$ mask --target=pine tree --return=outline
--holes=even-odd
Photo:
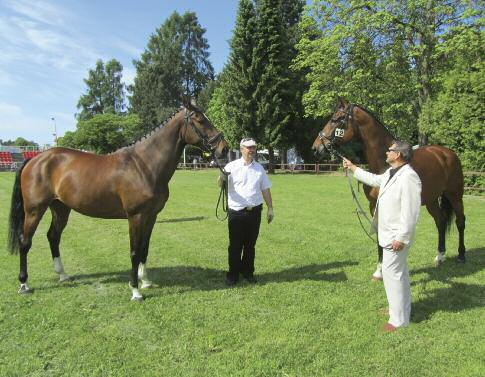
[[[208,41],[203,37],[205,30],[199,24],[195,13],[188,12],[181,16],[175,11],[156,31],[150,38],[148,44],[139,61],[134,62],[137,72],[134,83],[130,88],[131,95],[130,100],[131,110],[140,116],[145,128],[149,129],[155,126],[165,119],[172,111],[186,100],[192,98],[196,98],[207,82],[214,79],[214,70],[208,58]]]
[[[97,60],[95,70],[89,70],[88,78],[84,80],[88,88],[87,93],[81,96],[76,107],[82,111],[77,116],[79,120],[91,119],[94,115],[110,113],[117,114],[121,113],[124,109],[124,85],[121,80],[123,67],[117,60],[113,59],[104,64],[103,60]]]

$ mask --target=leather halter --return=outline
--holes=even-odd
[[[337,129],[347,129],[348,125],[348,122],[352,119],[352,115],[353,111],[355,105],[351,103],[347,108],[348,109],[343,110],[344,115],[338,118],[332,117],[330,122],[335,125],[334,129],[330,137],[326,136],[322,129],[318,134],[319,139],[321,140],[322,144],[327,151],[335,154],[341,158],[344,157],[339,153],[337,149],[336,138],[335,133]],[[328,143],[323,142],[327,139]]]

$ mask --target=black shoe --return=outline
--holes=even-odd
[[[232,277],[228,277],[230,276],[226,277],[226,284],[229,286],[234,286],[236,285],[238,280]]]
[[[245,276],[244,277],[244,278],[248,283],[253,284],[257,283],[257,279],[253,276],[255,275],[247,275]]]

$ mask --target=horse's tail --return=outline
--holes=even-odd
[[[454,218],[455,214],[453,208],[449,199],[444,195],[441,196],[440,204],[440,208],[442,213],[444,217],[445,225],[445,229],[447,233],[450,231],[452,222]]]
[[[17,172],[13,188],[9,220],[8,245],[8,249],[10,254],[14,254],[18,253],[20,246],[20,239],[23,232],[24,222],[25,212],[24,214],[23,198],[21,188],[21,174],[26,164],[29,160],[26,160]]]

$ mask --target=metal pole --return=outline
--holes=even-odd
[[[55,145],[57,148],[58,144],[57,133],[56,121],[55,117],[51,117],[51,119],[54,123],[54,133],[53,133]]]

